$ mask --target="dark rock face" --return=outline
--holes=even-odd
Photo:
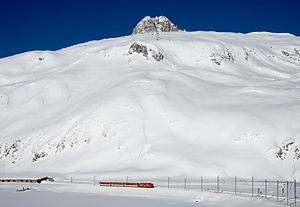
[[[153,33],[157,32],[156,31],[156,30],[160,32],[176,32],[180,31],[167,17],[163,16],[152,18],[150,16],[146,16],[140,21],[134,29],[132,33],[133,34]]]

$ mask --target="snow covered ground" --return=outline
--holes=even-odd
[[[207,32],[162,33],[159,40],[152,34],[136,35],[88,42],[56,51],[34,51],[0,59],[0,172],[4,175],[17,174],[23,176],[30,175],[77,174],[89,174],[127,176],[211,176],[229,176],[269,178],[299,179],[299,161],[292,159],[300,142],[300,38],[289,34],[255,33],[246,34]],[[283,158],[287,154],[285,160],[278,159],[275,155],[283,146],[292,143],[288,151],[282,151]],[[31,191],[25,194],[33,195],[40,192]],[[221,196],[220,200],[230,198]],[[60,194],[50,193],[53,197]]]
[[[218,206],[229,207],[254,207],[283,206],[283,204],[275,203],[272,201],[257,198],[253,199],[250,198],[231,195],[203,192],[180,190],[176,190],[161,188],[147,189],[125,188],[118,188],[104,187],[81,184],[54,184],[18,184],[0,184],[0,194],[1,206],[17,207],[22,206],[38,207],[42,206],[47,207],[51,207],[55,206],[60,207],[68,206],[77,207],[87,206],[91,207],[102,206],[126,206],[136,207],[140,206],[151,207],[155,206],[170,207],[220,207]],[[22,189],[30,186],[31,190],[23,192],[16,192],[16,189]]]

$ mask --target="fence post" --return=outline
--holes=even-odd
[[[201,175],[201,191],[203,191],[203,179]]]
[[[73,183],[73,179],[71,175],[71,185]]]
[[[219,176],[217,176],[217,193],[219,193]]]
[[[94,175],[94,186],[96,183],[95,179],[96,180]]]
[[[294,180],[294,207],[296,207],[296,198],[297,200],[296,193],[296,183],[297,185],[296,180]]]
[[[265,199],[267,199],[267,180],[265,178]]]
[[[236,195],[236,186],[237,182],[236,184],[237,179],[235,175],[235,178],[234,183],[235,187],[234,185],[235,193]]]
[[[253,175],[251,181],[252,179],[252,198],[254,195],[254,178]]]
[[[169,176],[168,179],[168,190],[170,188],[169,183]]]
[[[278,203],[279,199],[279,182],[277,179],[276,186],[276,190],[277,188],[276,195],[276,199]]]
[[[287,190],[287,196],[286,194],[287,198],[286,196],[287,202],[287,206],[288,204],[288,186],[289,182],[287,180],[286,185],[287,183],[286,188],[287,188],[286,192]]]
[[[187,189],[186,182],[186,178],[184,178],[184,189]]]

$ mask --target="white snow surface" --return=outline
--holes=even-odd
[[[271,177],[292,178],[296,171],[296,178],[300,179],[299,162],[292,159],[281,160],[275,157],[276,148],[290,141],[300,144],[300,38],[289,34],[257,33],[242,34],[232,33],[200,32],[162,33],[158,42],[153,34],[143,34],[88,42],[56,51],[34,51],[0,59],[0,172],[4,174],[18,173],[33,174],[52,173],[65,174],[74,173],[109,174],[160,176],[208,176]],[[128,50],[134,41],[161,52],[165,58],[161,61],[137,53],[129,54]]]
[[[34,184],[28,185],[24,187],[24,185],[8,184],[0,184],[0,197],[2,206],[17,207],[21,206],[40,207],[51,207],[55,206],[60,207],[70,206],[75,207],[89,206],[90,207],[107,206],[116,207],[120,206],[129,207],[136,207],[140,206],[149,207],[157,206],[170,207],[216,207],[220,206],[241,207],[253,207],[251,206],[259,207],[284,206],[282,203],[278,204],[273,201],[266,200],[262,198],[253,198],[230,195],[205,192],[180,190],[170,189],[170,190],[161,188],[147,189],[123,188],[115,188],[95,186],[79,184]],[[16,189],[28,188],[31,190],[22,192],[16,192]]]

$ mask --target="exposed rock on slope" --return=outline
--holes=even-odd
[[[155,26],[159,32],[175,32],[180,31],[167,17],[163,16],[152,18],[150,16],[146,16],[140,21],[134,29],[132,33],[133,34],[153,33],[156,32]]]

